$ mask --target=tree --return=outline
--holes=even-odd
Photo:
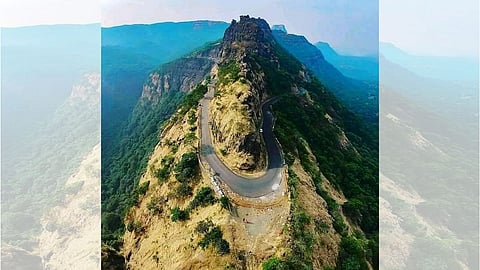
[[[282,261],[277,257],[272,257],[270,258],[262,264],[262,269],[265,270],[278,270],[285,269],[285,263]]]
[[[176,221],[183,221],[188,219],[189,217],[189,213],[186,211],[182,210],[178,207],[173,207],[175,208],[171,209],[171,220],[175,222]]]
[[[179,182],[187,182],[197,174],[199,169],[198,164],[197,156],[195,152],[190,152],[182,155],[181,159],[175,167],[174,170],[176,178]]]
[[[160,198],[156,197],[154,198],[152,198],[148,204],[147,202],[147,209],[153,213],[154,214],[159,214],[163,212],[163,210],[160,204]]]
[[[150,182],[148,181],[147,181],[143,183],[138,187],[138,193],[141,195],[145,195],[148,190]]]
[[[220,202],[222,206],[222,208],[229,210],[230,208],[230,202],[228,198],[229,197],[223,196],[220,198]]]
[[[186,183],[180,183],[178,187],[176,189],[176,195],[178,198],[182,198],[193,195],[192,194],[192,188]]]
[[[207,234],[210,230],[210,228],[214,227],[214,225],[212,221],[208,219],[209,220],[204,220],[199,222],[196,227],[195,230],[197,233],[203,234]]]
[[[170,167],[168,166],[163,166],[163,167],[157,170],[155,174],[158,179],[159,183],[165,182],[170,174]]]
[[[210,204],[216,203],[216,199],[213,190],[209,187],[203,187],[196,193],[195,197],[189,206],[190,209],[194,209],[198,207],[199,206],[206,206]]]
[[[112,230],[114,230],[123,224],[121,218],[118,214],[108,212],[110,213],[105,213],[102,217],[102,227],[105,229],[114,231]]]
[[[220,255],[228,254],[230,251],[229,243],[224,239],[223,238],[219,240],[215,242],[215,244],[217,251]]]

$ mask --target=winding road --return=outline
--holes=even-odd
[[[270,105],[276,101],[274,98],[262,104],[263,124],[262,122],[263,137],[267,149],[268,161],[267,171],[262,176],[254,178],[249,178],[240,176],[232,172],[217,156],[213,148],[209,124],[209,112],[208,108],[210,100],[213,98],[213,87],[209,87],[208,91],[204,98],[200,101],[201,107],[201,117],[200,121],[201,129],[201,156],[216,173],[222,181],[228,185],[231,190],[241,196],[252,198],[257,198],[268,195],[281,190],[281,185],[283,170],[283,159],[280,148],[273,132],[274,119],[272,114],[269,110]]]

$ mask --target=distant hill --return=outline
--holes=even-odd
[[[375,81],[370,82],[357,80],[347,77],[338,70],[335,66],[328,62],[321,51],[307,40],[304,36],[289,34],[282,31],[272,30],[273,35],[280,45],[284,48],[301,62],[316,75],[327,88],[334,94],[351,110],[361,115],[367,121],[376,125],[378,118],[378,83]]]
[[[3,117],[2,138],[16,142],[20,137],[24,138],[31,130],[37,128],[36,124],[48,119],[70,94],[72,85],[77,84],[84,73],[95,71],[99,72],[100,30],[100,24],[92,24],[88,25],[55,25],[33,26],[1,29],[1,37],[2,115],[8,116],[15,115],[16,119],[11,123],[9,117]],[[5,142],[4,146],[9,145],[15,148],[11,143]]]
[[[124,118],[124,110],[131,111],[133,105],[140,95],[143,81],[148,72],[159,65],[175,59],[199,47],[208,42],[220,39],[228,24],[223,22],[202,21],[176,23],[170,22],[147,25],[141,24],[102,28],[102,88],[104,99],[102,106],[102,111],[108,118],[111,113],[115,113],[117,118]]]
[[[478,82],[479,66],[479,59],[463,57],[437,56],[422,56],[410,54],[390,43],[380,43],[379,51],[385,58],[391,62],[399,65],[421,76],[429,78],[461,82]]]
[[[324,56],[326,60],[336,67],[342,74],[348,77],[359,80],[374,81],[378,81],[378,57],[372,56],[351,56],[338,54],[328,43],[324,42],[319,42],[314,45],[321,51]]]
[[[113,151],[114,145],[119,132],[126,123],[142,91],[142,86],[149,72],[160,65],[180,57],[209,42],[220,39],[229,24],[224,22],[204,21],[194,21],[177,23],[169,22],[146,25],[142,24],[128,25],[106,28],[102,28],[102,151]]]
[[[380,201],[384,201],[380,211],[392,218],[380,220],[380,233],[383,237],[382,252],[393,255],[380,257],[380,269],[421,269],[434,260],[437,264],[449,269],[459,269],[463,267],[470,269],[479,269],[478,260],[478,246],[475,242],[478,227],[478,86],[467,88],[451,82],[422,77],[381,57],[381,102],[380,121],[382,141],[380,155],[383,164],[380,170]],[[399,246],[409,249],[409,253],[397,256]],[[466,256],[454,256],[459,249],[464,249]],[[423,227],[435,228],[430,231],[418,230]],[[386,260],[394,255],[396,260]],[[408,244],[404,239],[411,239]]]
[[[66,252],[72,250],[71,240],[79,241],[78,234],[68,222],[75,215],[74,226],[81,226],[99,211],[98,198],[82,196],[88,203],[81,206],[85,211],[86,215],[75,214],[64,205],[78,194],[79,187],[87,187],[82,183],[70,184],[73,177],[83,180],[87,176],[78,173],[81,162],[99,141],[100,101],[100,23],[87,25],[50,25],[13,28],[2,28],[1,57],[1,117],[2,127],[1,180],[2,221],[1,244],[1,269],[45,269],[54,260],[59,259],[59,252],[50,248],[61,241],[61,251]],[[91,260],[92,264],[81,264],[86,268],[92,269],[95,262],[95,251],[89,253],[96,240],[74,247],[77,256],[68,258],[68,264],[72,265],[83,259]],[[70,214],[62,222],[58,219],[60,207]],[[54,236],[46,239],[46,246],[42,246],[41,234]],[[88,166],[90,171],[99,170],[99,165]],[[56,221],[46,216],[53,211]],[[98,181],[93,180],[92,184],[98,186]],[[64,263],[62,268],[71,268]],[[89,190],[97,194],[93,188]],[[81,234],[82,238],[89,234]],[[95,234],[94,229],[89,232]]]
[[[402,95],[413,100],[421,106],[448,119],[467,121],[473,124],[478,122],[478,108],[478,84],[454,82],[429,78],[419,75],[401,66],[381,57],[380,62],[382,68],[380,70],[381,84],[387,87],[394,89]]]

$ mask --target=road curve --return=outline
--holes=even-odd
[[[217,156],[212,145],[211,135],[209,125],[209,117],[208,108],[210,100],[213,98],[213,90],[209,86],[209,91],[200,102],[201,106],[201,117],[200,121],[201,129],[201,154],[204,159],[217,174],[223,182],[227,184],[232,191],[244,197],[255,198],[261,197],[272,193],[280,189],[283,170],[283,159],[280,148],[274,135],[273,130],[274,119],[272,114],[269,110],[270,105],[276,100],[269,100],[262,105],[263,123],[262,122],[263,136],[267,150],[268,160],[267,170],[261,177],[251,178],[242,177],[232,172]]]

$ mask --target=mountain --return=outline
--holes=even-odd
[[[1,267],[7,269],[42,269],[55,266],[59,268],[80,263],[87,268],[95,268],[98,262],[99,231],[94,229],[100,220],[98,175],[94,178],[84,177],[81,167],[87,167],[89,171],[100,171],[100,163],[83,164],[82,162],[99,143],[100,137],[99,123],[100,119],[100,24],[85,25],[52,25],[11,28],[2,28],[2,61],[1,72],[2,82],[1,105],[2,139],[1,167],[2,175],[1,188],[2,250]],[[96,151],[98,159],[100,153]]]
[[[305,37],[287,33],[280,31],[272,31],[277,42],[309,69],[322,81],[328,89],[332,92],[351,110],[361,115],[367,121],[374,124],[378,122],[378,84],[376,81],[364,82],[349,78],[342,74],[335,66],[328,62],[320,50],[316,47],[307,41]]]
[[[414,57],[415,66],[408,68],[398,62],[412,57],[390,44],[382,44],[382,54],[390,57],[380,57],[381,95],[381,105],[380,117],[382,145],[380,153],[381,166],[380,171],[380,191],[382,248],[384,255],[380,261],[381,268],[392,269],[406,268],[417,269],[423,268],[478,269],[478,244],[474,243],[478,225],[478,106],[478,78],[471,78],[465,81],[455,79],[455,73],[447,74],[441,78],[434,78],[429,71],[423,72],[417,68],[431,64],[434,57]],[[463,64],[452,61],[449,70],[462,70]],[[472,71],[464,70],[463,77]],[[458,255],[458,250],[462,250],[463,255]]]
[[[315,75],[283,48],[265,20],[242,15],[239,21],[234,20],[225,31],[221,42],[213,43],[179,59],[160,67],[149,74],[122,140],[122,151],[117,153],[102,182],[102,238],[104,243],[112,246],[123,255],[129,269],[164,268],[200,268],[215,269],[222,267],[239,269],[256,268],[316,269],[325,267],[347,269],[352,265],[362,269],[378,268],[378,148],[378,138],[374,129],[345,107]],[[235,190],[237,183],[228,181],[223,171],[212,172],[213,164],[205,157],[214,155],[235,175],[243,179],[268,177],[270,171],[280,171],[281,179],[278,187],[269,187],[272,194],[252,197]],[[116,263],[108,259],[109,248],[105,248],[103,266]],[[263,124],[273,117],[275,124],[273,138],[268,135],[274,127]],[[277,138],[283,155],[269,149],[276,144]],[[340,76],[338,71],[330,68],[324,73]],[[118,263],[118,253],[110,249],[112,259]],[[273,159],[283,161],[272,167]]]
[[[127,119],[141,93],[141,87],[148,72],[158,66],[181,56],[206,43],[220,39],[228,24],[223,22],[203,21],[195,21],[193,22],[169,23],[161,23],[149,25],[127,25],[108,28],[102,28],[102,97],[102,115],[105,125],[102,130],[104,145],[107,149],[112,137],[116,136],[118,131],[115,127],[120,127]]]
[[[126,123],[141,93],[143,83],[148,73],[159,65],[180,57],[207,43],[220,39],[228,24],[223,22],[205,21],[194,21],[192,22],[170,23],[160,23],[148,25],[128,25],[106,28],[102,28],[101,38],[102,46],[102,151],[111,152],[118,151],[117,144],[119,133]],[[110,161],[103,160],[103,164]]]
[[[76,183],[68,180],[77,174],[84,158],[99,143],[100,99],[100,81],[99,74],[86,74],[83,81],[73,87],[71,94],[57,110],[50,119],[40,123],[41,128],[31,131],[28,139],[17,143],[23,145],[14,149],[6,146],[2,153],[2,243],[7,243],[33,252],[37,255],[41,255],[44,264],[50,264],[50,258],[60,259],[59,249],[54,250],[42,246],[42,234],[50,233],[63,240],[49,238],[48,245],[62,245],[62,252],[73,249],[82,250],[71,244],[83,237],[89,237],[92,243],[82,246],[84,255],[93,256],[88,265],[95,265],[95,248],[98,237],[94,230],[90,230],[88,234],[73,234],[70,230],[87,220],[99,221],[99,205],[94,203],[97,194],[91,194],[87,209],[83,209],[82,215],[77,212],[72,225],[69,214],[60,218],[59,209],[64,209],[66,203],[75,198],[85,182],[89,182],[90,187],[95,186],[95,179],[78,177]],[[100,170],[100,163],[89,165],[89,170]],[[2,116],[11,120],[19,116],[2,114]],[[22,261],[14,257],[16,265],[21,265]],[[61,258],[74,264],[73,258]],[[51,226],[46,226],[45,219],[48,219]],[[63,211],[71,213],[73,209],[69,208]],[[53,213],[55,218],[47,217]],[[95,191],[89,187],[88,191]],[[97,213],[98,220],[94,220]],[[77,220],[82,216],[82,221]],[[57,226],[52,226],[56,222]]]
[[[381,242],[383,255],[380,260],[380,265],[385,269],[405,268],[418,269],[435,262],[433,267],[455,269],[465,268],[472,269],[478,268],[478,245],[474,244],[478,225],[478,117],[475,124],[466,118],[453,120],[447,116],[431,111],[414,97],[404,97],[401,89],[391,85],[382,89],[381,96],[382,110],[380,119],[382,128],[380,134],[383,140],[380,156],[381,163],[380,176],[381,228],[380,232],[383,236]],[[465,253],[461,256],[455,255],[460,248]],[[403,76],[400,72],[394,76]],[[430,104],[438,102],[434,99]]]
[[[478,85],[479,63],[478,58],[443,56],[425,56],[409,54],[394,45],[395,44],[381,42],[379,48],[379,53],[388,60],[409,70],[423,77],[439,80],[460,83],[473,83]]]
[[[378,57],[368,56],[355,56],[341,55],[336,52],[328,43],[324,42],[319,42],[314,45],[322,52],[326,60],[336,67],[341,73],[347,77],[363,81],[369,81],[376,82],[379,80],[378,75],[379,70]]]
[[[328,43],[324,42],[318,42],[314,44],[321,52],[325,59],[329,59],[336,58],[340,56]]]
[[[10,147],[15,150],[24,147],[25,141],[30,140],[31,130],[42,129],[42,124],[49,121],[54,114],[56,109],[70,96],[72,86],[78,83],[85,73],[99,72],[99,63],[100,25],[95,23],[88,25],[67,25],[33,26],[13,28],[1,28],[2,39],[1,43],[2,85],[2,137],[4,150]],[[24,79],[27,73],[30,79]]]
[[[405,97],[414,100],[416,104],[445,118],[455,121],[464,122],[471,126],[478,122],[478,84],[472,83],[465,83],[448,81],[430,78],[419,75],[399,65],[394,63],[383,57],[380,58],[381,69],[380,75],[384,86],[395,90]]]
[[[274,31],[281,31],[285,33],[288,33],[286,28],[285,25],[272,25],[271,30]]]

